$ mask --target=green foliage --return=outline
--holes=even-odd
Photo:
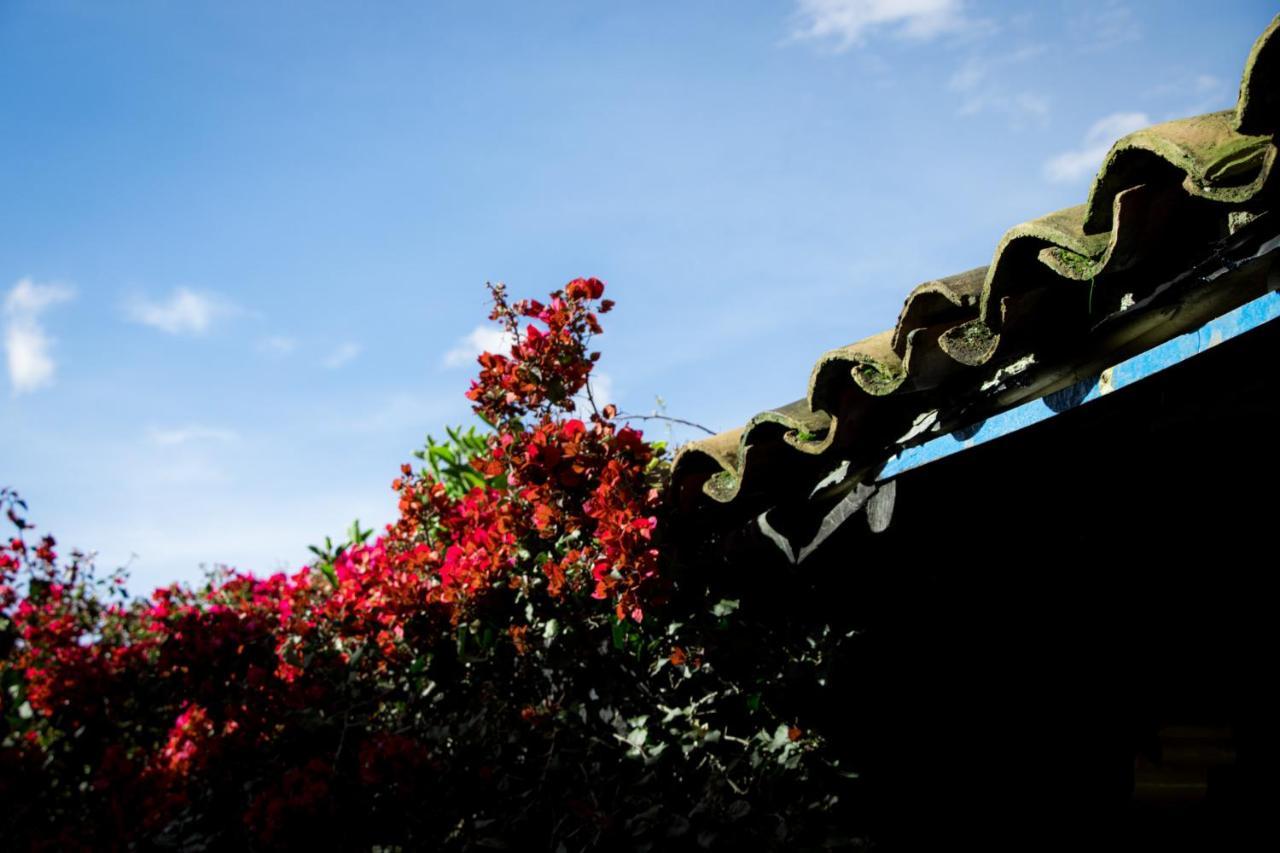
[[[428,463],[423,472],[429,472],[433,478],[444,485],[450,497],[459,497],[475,487],[486,485],[486,479],[472,467],[471,461],[480,456],[487,450],[488,435],[477,431],[475,426],[468,427],[464,432],[461,426],[446,427],[446,441],[438,442],[430,433],[426,438],[426,446],[422,449],[414,451],[413,456]],[[500,486],[505,484],[500,481],[490,481],[490,485]]]
[[[850,774],[827,745],[841,714],[825,685],[847,632],[842,602],[812,573],[768,563],[726,563],[727,547],[704,536],[681,539],[681,522],[662,501],[670,457],[606,404],[585,420],[567,416],[597,357],[585,344],[601,328],[591,309],[604,284],[577,279],[546,301],[509,302],[496,286],[494,320],[533,320],[506,356],[488,355],[469,395],[488,428],[449,428],[443,441],[431,437],[391,485],[398,495],[398,515],[378,537],[355,521],[342,539],[312,546],[312,566],[263,578],[226,570],[199,591],[177,586],[113,607],[56,557],[53,540],[0,542],[0,688],[0,789],[20,794],[13,819],[0,812],[0,833],[17,848],[256,849],[529,849],[564,850],[829,849],[850,843],[839,828]],[[27,529],[16,498],[6,502],[20,534]]]
[[[365,544],[373,534],[373,528],[361,528],[359,520],[355,519],[347,530],[346,538],[336,543],[327,535],[322,545],[309,545],[308,550],[316,557],[313,567],[321,571],[333,585],[337,585],[335,564],[342,554],[351,549]]]

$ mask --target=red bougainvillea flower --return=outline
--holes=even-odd
[[[467,393],[476,414],[493,429],[468,458],[455,460],[467,478],[448,482],[405,464],[395,479],[398,515],[379,536],[361,536],[297,571],[261,578],[228,570],[197,591],[172,585],[136,603],[98,595],[77,559],[60,568],[52,536],[34,543],[14,495],[0,492],[0,501],[18,532],[0,551],[0,711],[15,727],[0,747],[0,778],[12,766],[69,799],[84,817],[74,838],[33,838],[30,846],[95,847],[97,825],[140,838],[204,807],[229,810],[232,822],[267,848],[312,836],[337,818],[342,794],[373,787],[369,808],[427,801],[424,785],[436,759],[420,738],[405,731],[431,710],[451,667],[471,665],[469,641],[524,665],[546,648],[548,628],[529,629],[536,607],[572,606],[599,624],[641,620],[665,598],[654,447],[618,418],[614,405],[592,399],[589,382],[598,354],[589,347],[611,305],[598,278],[574,279],[544,300],[508,301],[503,285],[492,286],[493,314],[514,342],[506,352],[479,355],[479,374]],[[510,715],[538,728],[563,713],[552,695],[512,708]],[[459,749],[465,737],[433,731],[438,741]]]

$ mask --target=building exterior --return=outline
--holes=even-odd
[[[684,536],[698,548],[795,576],[822,577],[824,594],[847,601],[859,640],[833,678],[830,716],[857,731],[848,748],[880,806],[886,838],[955,837],[957,826],[990,835],[1018,824],[1157,844],[1160,849],[1224,849],[1269,826],[1277,708],[1267,681],[1276,666],[1270,544],[1279,467],[1268,433],[1279,412],[1280,298],[1280,179],[1275,166],[1280,117],[1280,23],[1276,18],[1248,55],[1236,109],[1150,127],[1119,140],[1105,159],[1086,203],[1013,227],[998,244],[991,265],[920,285],[909,293],[894,329],[823,355],[813,367],[804,399],[755,416],[744,427],[685,447],[675,461],[672,484]]]

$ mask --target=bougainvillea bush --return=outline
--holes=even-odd
[[[430,441],[392,484],[399,497],[398,518],[377,536],[355,525],[348,542],[316,548],[315,562],[294,573],[264,577],[224,570],[201,589],[173,586],[130,600],[119,574],[99,579],[83,554],[59,555],[54,539],[35,530],[15,492],[0,495],[14,530],[0,550],[0,831],[6,849],[501,849],[534,850],[830,847],[843,841],[832,822],[848,777],[804,713],[833,646],[831,627],[751,616],[743,578],[767,600],[792,581],[755,577],[675,554],[664,504],[666,453],[590,394],[591,340],[611,306],[598,279],[575,280],[543,301],[513,300],[495,285],[493,315],[515,342],[506,353],[485,353],[468,395],[485,427],[450,431],[446,442]]]

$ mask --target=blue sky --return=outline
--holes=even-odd
[[[5,368],[0,380],[0,481],[23,492],[37,521],[67,545],[98,551],[101,565],[131,564],[134,590],[200,575],[200,565],[221,562],[264,573],[303,564],[307,544],[344,530],[351,518],[382,525],[393,515],[390,481],[426,434],[466,420],[471,342],[484,339],[485,280],[505,280],[517,295],[539,295],[580,274],[604,278],[618,304],[600,341],[609,395],[628,411],[651,411],[659,394],[671,413],[721,430],[803,394],[811,364],[822,352],[892,325],[904,294],[919,281],[984,264],[1007,226],[1084,200],[1092,172],[1111,140],[1143,124],[1232,106],[1246,51],[1276,10],[1271,2],[996,2],[948,0],[805,0],[614,3],[2,2],[0,8],[0,271]]]

